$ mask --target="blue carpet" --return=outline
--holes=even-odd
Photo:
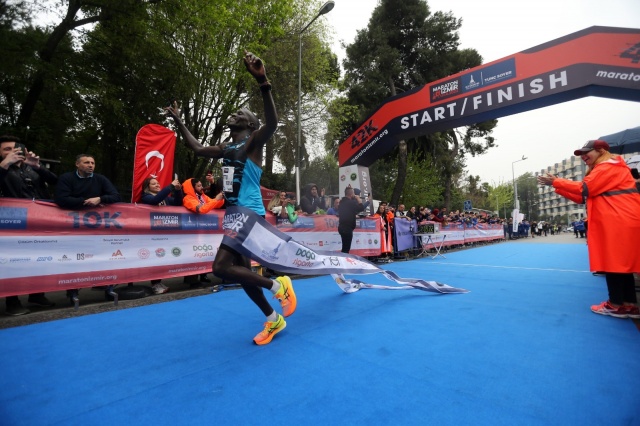
[[[362,425],[490,424],[495,425],[640,425],[640,334],[632,321],[591,314],[588,306],[606,299],[605,279],[588,273],[585,245],[502,244],[445,254],[448,258],[424,259],[387,265],[402,277],[432,279],[472,291],[461,295],[438,295],[416,291],[363,290],[351,295],[343,294],[328,276],[294,281],[299,301],[298,312],[287,320],[288,326],[269,346],[257,347],[250,342],[261,326],[262,316],[241,291],[227,291],[178,301],[1,330],[0,425],[224,424],[237,425],[303,424]],[[366,276],[365,282],[389,284],[382,276]]]

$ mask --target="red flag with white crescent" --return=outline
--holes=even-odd
[[[173,131],[163,126],[155,124],[149,124],[142,127],[136,136],[136,144],[134,162],[132,194],[131,202],[139,202],[142,194],[142,186],[144,179],[154,176],[163,188],[170,184],[174,179],[173,170],[176,136]]]

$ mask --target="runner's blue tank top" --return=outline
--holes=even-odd
[[[223,149],[223,184],[225,197],[227,205],[237,205],[248,208],[260,215],[266,214],[260,189],[260,181],[262,173],[262,169],[248,158],[246,151],[244,148],[249,137],[247,137],[236,143],[229,143]]]

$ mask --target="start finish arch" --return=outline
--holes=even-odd
[[[415,137],[514,114],[588,96],[597,96],[623,100],[640,101],[640,29],[635,29],[594,26],[501,59],[464,71],[385,100],[372,115],[367,118],[353,134],[339,145],[339,166],[361,165],[368,166],[394,147],[400,140]]]

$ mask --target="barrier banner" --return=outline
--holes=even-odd
[[[440,233],[446,235],[446,239],[443,245],[445,247],[464,244],[466,241],[466,237],[465,228],[464,224],[449,224],[445,226],[441,226]],[[428,248],[434,248],[433,246]]]
[[[504,230],[502,225],[492,224],[486,224],[468,225],[456,223],[454,224],[441,225],[439,232],[427,234],[416,234],[416,247],[422,246],[425,249],[434,249],[442,244],[443,247],[447,247],[469,243],[495,240],[504,238]],[[421,222],[422,225],[435,222]],[[431,236],[431,241],[428,240],[428,236]]]
[[[196,215],[181,207],[164,207],[118,203],[89,210],[76,211],[62,210],[52,203],[27,200],[1,198],[0,203],[0,235],[2,242],[0,249],[0,296],[116,284],[198,274],[209,271],[222,237],[221,227],[223,211],[205,215]]]
[[[341,238],[338,232],[338,217],[330,215],[314,215],[310,216],[299,216],[295,222],[291,224],[287,218],[278,218],[277,226],[279,230],[292,236],[298,242],[310,248],[333,251],[341,251],[342,245]],[[357,218],[350,252],[359,256],[379,256],[381,252],[381,226],[379,220],[372,218]]]
[[[415,246],[415,240],[414,235],[417,229],[417,220],[410,220],[396,217],[394,220],[394,232],[396,236],[396,241],[397,251],[400,252],[407,250],[413,249]]]
[[[231,206],[226,210],[223,226],[225,233],[222,243],[239,253],[272,269],[286,273],[308,275],[331,274],[342,290],[347,293],[352,293],[362,288],[375,288],[379,286],[365,284],[356,280],[346,280],[342,274],[366,274],[381,273],[387,278],[403,286],[396,289],[416,289],[440,293],[466,293],[467,290],[453,287],[433,281],[401,278],[392,272],[383,270],[365,259],[355,255],[321,250],[314,250],[302,245],[267,222],[253,211],[239,206]]]
[[[199,274],[211,271],[212,264],[223,236],[221,224],[225,210],[214,210],[204,215],[197,215],[181,207],[139,205],[120,203],[79,211],[64,210],[52,203],[22,199],[0,198],[0,297],[14,295],[135,282]],[[323,247],[338,251],[342,248],[337,229],[337,218],[330,216],[300,217],[296,223],[282,226],[282,230],[296,239],[301,236],[302,244],[311,247]],[[379,221],[372,219],[359,219],[354,238],[354,245],[360,247],[354,252],[369,256],[380,255]],[[275,218],[268,214],[267,221],[275,224]]]

